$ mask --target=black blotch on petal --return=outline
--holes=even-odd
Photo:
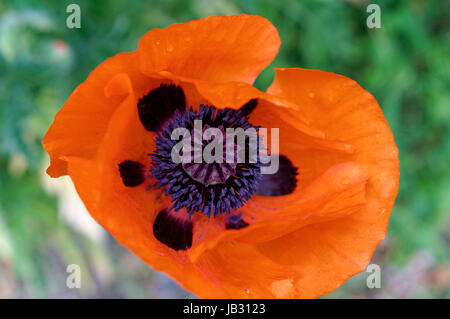
[[[293,192],[296,186],[296,181],[297,169],[286,156],[280,154],[279,159],[279,170],[274,174],[262,174],[262,179],[259,184],[257,190],[255,194],[265,196],[279,196],[288,194]]]
[[[258,103],[257,99],[251,99],[239,109],[242,113],[243,116],[247,116],[253,112],[253,111],[256,107]]]
[[[151,91],[139,100],[138,105],[138,113],[141,121],[146,130],[153,131],[159,130],[166,121],[173,115],[176,110],[184,110],[186,106],[186,101],[184,92],[182,88],[173,84],[162,84],[161,86]]]
[[[176,212],[171,214],[168,209],[164,209],[160,211],[155,220],[153,226],[153,232],[156,239],[162,243],[176,251],[181,250],[185,250],[189,249],[192,245],[193,231],[193,225],[191,219],[178,217]]]
[[[138,186],[143,183],[145,179],[144,170],[145,168],[143,164],[134,161],[128,160],[119,164],[119,171],[124,185],[130,187]]]
[[[249,224],[242,219],[242,214],[237,214],[239,215],[234,215],[227,218],[225,225],[225,228],[228,229],[240,229],[248,226]]]

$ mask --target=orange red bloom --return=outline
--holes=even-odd
[[[366,267],[378,243],[384,238],[391,210],[398,190],[399,172],[398,153],[393,136],[374,97],[349,78],[323,71],[294,68],[276,69],[275,80],[265,93],[251,86],[257,76],[276,56],[281,42],[274,26],[265,18],[249,15],[214,17],[152,30],[143,36],[136,51],[117,55],[100,64],[72,94],[58,114],[43,141],[44,147],[50,156],[51,164],[47,171],[51,177],[70,175],[81,198],[92,216],[119,241],[155,269],[166,273],[200,298],[311,298],[326,294]],[[251,125],[279,129],[280,170],[274,175],[262,177],[260,183],[253,177],[259,168],[235,166],[225,169],[218,167],[214,183],[204,182],[208,177],[186,167],[177,172],[170,166],[157,170],[149,154],[161,159],[161,141],[157,135],[186,107],[192,106],[192,116],[202,116],[200,105],[214,106],[217,113],[248,120]],[[202,214],[202,209],[212,211],[219,206],[224,208],[215,217]],[[201,194],[196,205],[192,204],[196,190]],[[187,210],[203,207],[190,216]],[[192,191],[179,193],[183,186]],[[251,197],[242,198],[247,190]],[[213,193],[210,198],[201,191]],[[224,119],[220,123],[232,125]],[[164,174],[171,177],[164,181]]]

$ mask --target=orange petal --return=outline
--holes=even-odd
[[[197,269],[202,273],[204,282],[197,282],[191,288],[199,297],[216,298],[274,298],[293,293],[293,289],[285,283],[290,281],[295,273],[288,267],[275,262],[264,256],[252,246],[231,241],[228,241],[219,245],[202,255],[194,264]]]
[[[325,138],[323,131],[314,127],[309,124],[307,119],[298,106],[290,101],[273,95],[262,92],[250,85],[245,83],[233,82],[222,83],[197,80],[176,75],[166,71],[149,76],[156,79],[169,79],[173,82],[185,87],[193,86],[195,93],[201,96],[207,102],[202,102],[209,105],[213,105],[218,108],[226,108],[237,109],[252,99],[258,99],[258,107],[254,110],[250,116],[250,122],[254,125],[258,125],[267,128],[283,128],[280,132],[281,149],[285,146],[293,146],[297,148],[301,145],[320,150],[329,150],[347,153],[354,151],[352,145],[344,143],[342,141]],[[269,129],[268,138],[270,141],[271,134]]]
[[[123,73],[128,75],[135,88],[139,89],[150,85],[151,80],[139,73],[135,53],[122,53],[108,59],[97,67],[89,76],[86,81],[79,85],[71,95],[63,107],[56,116],[52,125],[43,140],[43,145],[50,156],[51,164],[47,171],[53,178],[67,174],[67,162],[61,158],[66,156],[84,157],[88,158],[94,156],[105,134],[111,117],[123,98],[120,94],[114,94],[114,90],[120,89],[111,85],[106,93],[105,86],[116,74]]]
[[[149,189],[153,181],[149,175],[146,183],[136,187],[126,187],[123,183],[118,168],[119,164],[126,160],[133,160],[148,166],[149,160],[147,153],[154,149],[154,135],[144,129],[140,122],[136,106],[137,102],[134,91],[129,91],[112,115],[96,154],[91,159],[83,156],[64,156],[63,158],[68,164],[68,172],[72,179],[76,189],[91,215],[121,243],[130,249],[156,269],[162,269],[173,275],[182,273],[187,269],[183,264],[184,255],[172,251],[153,237],[152,226],[156,213],[167,206],[169,201],[157,191]],[[118,92],[122,94],[126,91],[128,79],[126,75],[118,75],[107,84],[105,91],[109,91],[111,87],[121,88]]]
[[[366,185],[368,176],[363,168],[353,162],[346,162],[332,167],[304,189],[297,190],[288,195],[271,197],[258,196],[246,206],[242,210],[246,219],[252,221],[250,226],[240,232],[239,240],[253,243],[269,241],[287,234],[307,225],[338,219],[358,212],[365,204]]]
[[[218,216],[215,220],[211,221],[206,218],[199,218],[195,224],[196,235],[201,236],[192,247],[189,253],[190,259],[194,262],[204,251],[214,248],[220,241],[237,240],[241,242],[256,243],[273,240],[310,224],[319,223],[344,217],[359,211],[365,203],[365,189],[368,176],[362,168],[353,162],[347,162],[332,167],[307,187],[296,191],[290,195],[271,197],[255,196],[243,207],[237,210],[243,214],[243,218],[250,226],[237,230],[225,230],[224,226],[226,216]]]
[[[276,93],[280,96],[298,104],[309,118],[312,125],[324,131],[327,138],[344,142],[353,145],[354,151],[345,157],[361,166],[367,173],[369,177],[366,192],[367,202],[366,206],[375,205],[378,209],[372,215],[377,215],[383,208],[389,214],[398,191],[399,173],[398,151],[391,131],[378,104],[372,95],[361,87],[354,81],[346,77],[322,71],[299,69],[277,69],[275,81],[267,92]],[[308,170],[308,176],[317,176],[337,162],[343,162],[342,154],[334,152],[327,154],[320,152],[303,153],[299,151],[298,155],[304,155],[305,165],[298,162],[300,171],[302,170],[302,166]]]
[[[352,276],[362,271],[367,265],[373,252],[372,247],[367,247],[367,240],[361,242],[349,235],[350,231],[359,231],[351,224],[354,214],[346,218],[323,224],[316,224],[305,227],[275,240],[257,245],[260,252],[275,262],[294,269],[296,273],[292,282],[298,293],[297,298],[316,298],[336,289]],[[356,256],[351,254],[352,250],[360,254]],[[335,228],[334,232],[328,231]]]
[[[238,16],[214,16],[190,22],[172,25],[164,29],[153,29],[143,36],[138,45],[139,58],[142,71],[149,75],[161,71],[168,71],[177,75],[196,79],[221,82],[234,81],[253,83],[257,76],[265,67],[269,65],[279,51],[280,41],[277,30],[267,19],[259,16],[242,14]]]
[[[321,71],[297,69],[278,69],[276,73],[276,78],[269,90],[301,106],[313,125],[323,130],[328,137],[352,144],[355,148],[354,153],[348,156],[367,172],[368,176],[365,188],[365,203],[357,212],[336,220],[311,225],[269,242],[258,244],[259,250],[274,261],[295,268],[298,272],[293,284],[300,292],[300,297],[317,297],[337,288],[349,277],[363,270],[367,265],[378,243],[384,238],[389,217],[398,189],[399,172],[398,153],[392,134],[375,99],[355,82],[345,77]],[[310,157],[310,175],[319,173],[332,163],[342,160],[331,153],[325,157],[323,153],[311,152]]]

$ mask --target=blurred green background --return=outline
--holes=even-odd
[[[381,6],[381,29],[366,28],[367,1],[308,0],[304,1],[254,0],[233,1],[217,0],[171,0],[149,1],[119,0],[112,1],[2,0],[0,6],[0,298],[143,297],[158,298],[193,297],[166,276],[153,271],[89,220],[67,177],[53,182],[43,174],[48,160],[41,146],[41,140],[56,113],[76,86],[84,80],[92,69],[107,58],[119,52],[135,50],[140,37],[150,29],[213,15],[252,13],[267,17],[278,28],[282,41],[280,53],[271,66],[312,68],[335,72],[353,78],[377,98],[394,133],[400,152],[401,173],[399,194],[391,218],[386,239],[380,244],[372,260],[382,268],[382,284],[380,289],[368,289],[366,285],[367,272],[357,275],[328,297],[395,298],[450,298],[450,64],[450,2],[417,0],[407,1],[373,1]],[[66,284],[67,264],[79,264],[82,270],[82,289],[67,289]],[[66,24],[66,6],[75,2],[81,6],[81,29],[67,29]],[[261,74],[255,85],[261,89],[267,88],[273,77],[273,71],[269,69]]]

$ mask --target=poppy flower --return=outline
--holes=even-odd
[[[54,178],[69,174],[89,213],[121,243],[156,270],[165,272],[188,290],[202,298],[314,298],[330,292],[367,266],[378,243],[384,238],[391,210],[398,190],[399,172],[398,152],[391,132],[381,110],[373,96],[349,78],[328,72],[295,68],[276,69],[274,81],[265,93],[251,86],[256,77],[276,56],[281,42],[276,29],[267,19],[252,14],[226,17],[215,16],[150,31],[141,38],[136,51],[119,54],[101,63],[73,93],[56,116],[42,143],[52,160],[47,173]],[[262,162],[225,164],[215,163],[174,163],[169,155],[174,142],[170,137],[170,130],[178,126],[191,130],[194,119],[202,120],[204,126],[220,128],[279,128],[279,145],[277,155],[274,148],[268,151],[279,157],[279,170],[272,174],[262,174]],[[267,141],[271,141],[272,131],[267,129]]]

